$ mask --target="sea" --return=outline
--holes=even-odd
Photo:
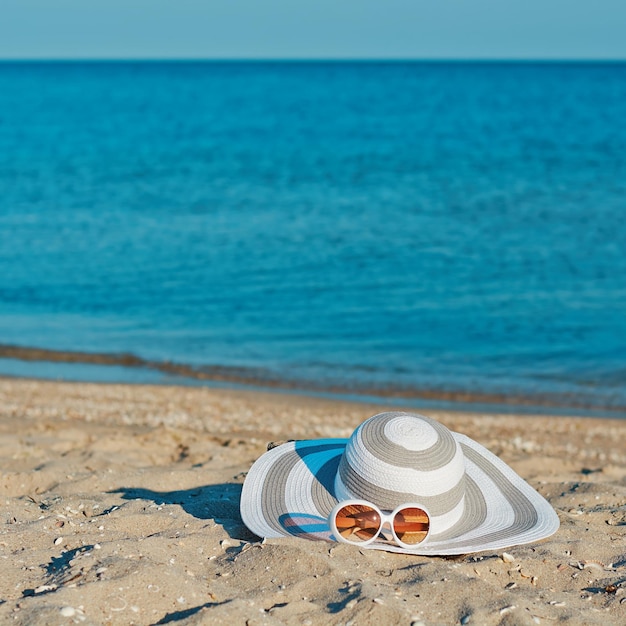
[[[0,62],[0,375],[46,378],[259,388],[416,406],[626,416],[626,64],[618,62],[341,62],[291,61],[51,62]]]

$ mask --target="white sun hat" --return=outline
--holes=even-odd
[[[388,412],[376,415],[363,422],[348,439],[328,439],[288,442],[269,450],[253,464],[244,482],[240,505],[242,518],[247,527],[258,536],[270,538],[294,536],[315,540],[335,541],[328,517],[340,501],[358,500],[372,503],[382,511],[391,511],[406,503],[416,504],[428,511],[430,526],[427,538],[414,547],[405,547],[380,539],[362,547],[420,555],[452,555],[499,549],[533,542],[551,536],[559,528],[559,520],[553,508],[545,499],[498,457],[465,435],[453,432],[437,421],[424,416],[402,412]]]

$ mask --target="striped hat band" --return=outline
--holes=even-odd
[[[502,461],[478,443],[463,435],[451,431],[435,420],[419,415],[401,412],[389,412],[376,415],[363,422],[348,439],[332,439],[290,442],[269,450],[254,463],[245,480],[241,500],[242,519],[251,531],[262,537],[296,536],[311,539],[334,540],[327,518],[338,502],[357,499],[371,502],[384,511],[391,511],[406,503],[420,503],[430,514],[430,533],[425,541],[410,549],[378,540],[364,547],[416,554],[462,554],[532,542],[553,534],[559,526],[558,517],[547,501]]]

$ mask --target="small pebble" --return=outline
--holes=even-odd
[[[59,536],[54,541],[54,545],[60,545],[63,541],[63,537]]]
[[[504,551],[501,557],[504,563],[513,563],[515,559],[513,555],[509,553],[505,552]]]
[[[76,613],[76,609],[75,611],[74,607],[69,606],[65,606],[60,609],[61,616],[66,617],[73,617]]]

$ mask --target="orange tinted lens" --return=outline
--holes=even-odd
[[[336,513],[335,522],[337,529],[343,538],[351,542],[357,543],[367,541],[375,537],[380,530],[381,522],[378,512],[373,508],[366,505],[354,504],[345,506]]]
[[[398,538],[403,542],[411,545],[418,544],[424,540],[428,533],[430,521],[427,513],[421,509],[414,507],[408,507],[397,512],[393,520],[394,530]]]

